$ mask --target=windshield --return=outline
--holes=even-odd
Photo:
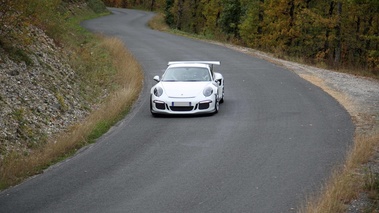
[[[162,81],[210,81],[211,79],[210,75],[209,70],[205,68],[195,67],[174,67],[166,70],[165,73],[162,78]]]

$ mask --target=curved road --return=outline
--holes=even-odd
[[[87,21],[83,25],[90,30],[121,38],[141,64],[145,72],[145,86],[140,98],[132,112],[121,122],[94,144],[83,150],[75,156],[53,167],[20,185],[0,193],[0,212],[205,212],[295,212],[309,194],[317,192],[324,180],[329,177],[333,167],[343,162],[346,151],[352,140],[354,127],[347,112],[330,96],[291,72],[262,60],[216,45],[151,30],[145,24],[154,14],[147,12],[111,8],[113,15]],[[211,116],[154,118],[149,113],[148,92],[153,83],[152,76],[161,74],[169,60],[220,60],[223,65],[215,68],[223,74],[226,80],[225,102],[217,115]]]

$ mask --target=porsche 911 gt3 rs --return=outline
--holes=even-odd
[[[190,114],[213,113],[217,113],[219,110],[219,104],[224,101],[224,79],[221,73],[214,72],[213,65],[220,65],[220,61],[173,61],[168,63],[168,66],[161,78],[155,75],[154,79],[158,83],[152,87],[150,93],[150,110],[153,115],[160,114]]]

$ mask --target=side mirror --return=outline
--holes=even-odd
[[[220,73],[216,73],[216,71],[214,74],[215,78],[215,82],[220,86],[222,86],[222,81],[223,77]]]
[[[154,81],[159,82],[160,81],[160,77],[158,76],[154,76],[153,80],[156,80]]]

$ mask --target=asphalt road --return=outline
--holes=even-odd
[[[334,99],[316,87],[289,71],[265,61],[216,45],[151,30],[145,24],[154,14],[147,12],[111,8],[113,15],[88,21],[83,24],[88,29],[122,39],[141,64],[145,72],[144,89],[132,112],[121,122],[95,143],[68,160],[50,168],[42,174],[26,181],[22,184],[0,193],[0,212],[205,212],[295,212],[310,194],[317,192],[334,167],[343,161],[347,149],[352,142],[354,127],[348,114]],[[226,80],[225,102],[221,105],[219,113],[213,116],[178,117],[153,118],[149,111],[149,89],[153,84],[152,76],[161,74],[171,60],[220,60],[223,65],[215,68],[223,74]]]

